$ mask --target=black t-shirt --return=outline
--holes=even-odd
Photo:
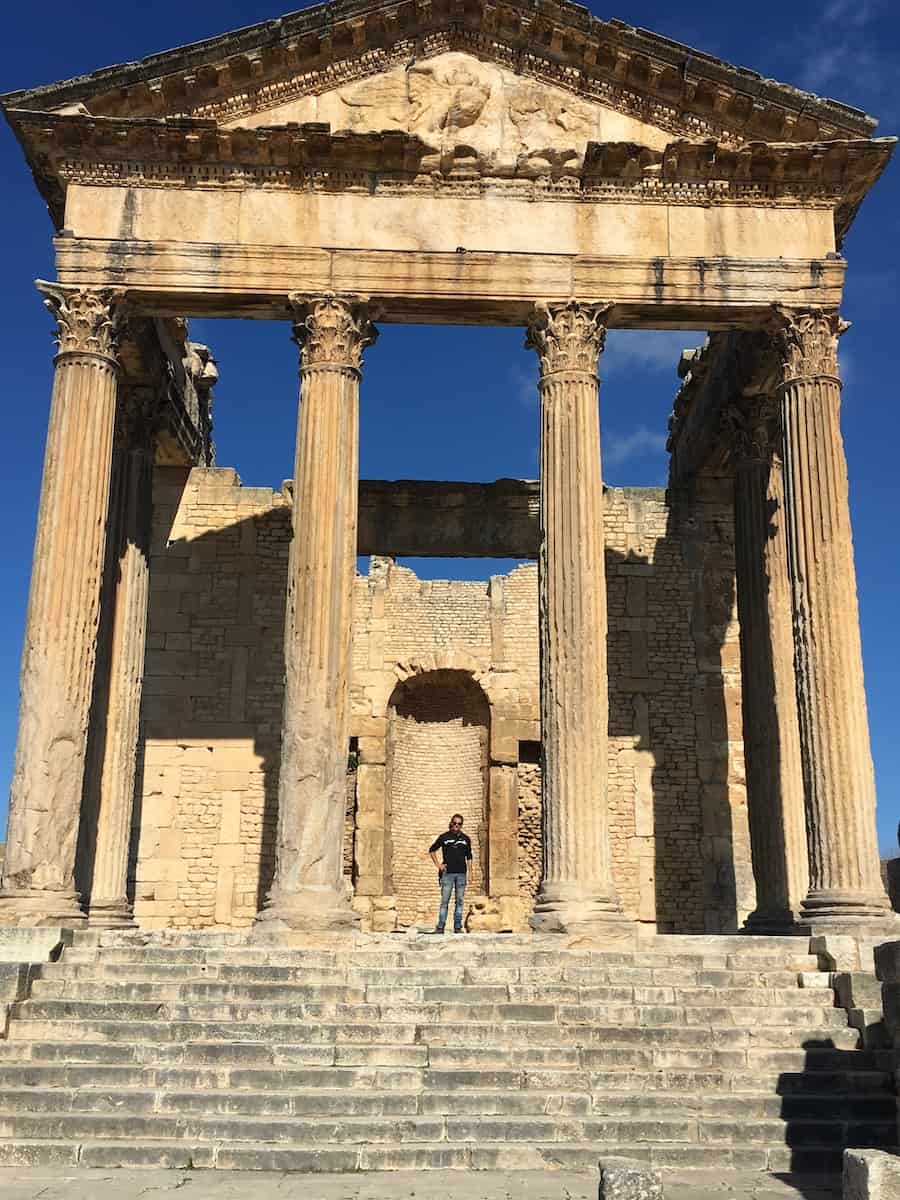
[[[434,842],[430,848],[429,853],[442,849],[444,864],[447,872],[451,874],[465,874],[467,870],[467,861],[472,859],[471,839],[462,831],[444,831]]]

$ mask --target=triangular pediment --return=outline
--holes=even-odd
[[[670,132],[565,90],[460,51],[447,51],[399,65],[377,74],[319,94],[303,96],[226,122],[228,128],[267,128],[318,123],[336,133],[368,134],[389,131],[415,136],[433,154],[434,166],[449,157],[476,159],[493,173],[520,172],[526,162],[535,169],[582,166],[589,143],[631,143],[662,151],[673,139]],[[427,155],[422,167],[430,167]]]
[[[293,121],[324,120],[334,129],[347,127],[355,103],[357,127],[366,129],[379,109],[402,130],[417,102],[404,114],[397,85],[408,75],[409,91],[462,95],[463,106],[476,103],[489,77],[501,79],[508,98],[518,77],[515,113],[529,130],[526,145],[542,120],[563,131],[567,123],[600,123],[590,139],[636,141],[659,148],[672,139],[709,139],[732,145],[754,140],[799,142],[871,136],[875,123],[858,110],[809,95],[618,21],[601,21],[570,0],[543,0],[539,6],[520,0],[424,0],[335,0],[242,30],[69,81],[3,97],[4,108],[122,118],[207,119],[222,125],[277,125]],[[463,55],[477,95],[465,96],[465,81],[453,84],[450,54]],[[546,107],[540,105],[540,90],[547,89]]]

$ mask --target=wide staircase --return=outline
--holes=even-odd
[[[804,939],[665,937],[624,953],[560,947],[551,937],[351,935],[329,942],[259,943],[230,934],[169,936],[123,932],[77,936],[58,961],[37,968],[29,998],[14,1005],[6,1041],[0,1042],[0,1165],[177,1166],[318,1171],[454,1168],[486,1169],[595,1168],[600,1153],[624,1153],[664,1166],[823,1171],[838,1168],[843,1147],[894,1146],[896,1127],[892,1050],[863,1049]]]

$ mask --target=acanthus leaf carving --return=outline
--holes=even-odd
[[[377,330],[372,322],[368,303],[358,298],[344,298],[331,294],[311,297],[301,293],[292,293],[288,298],[295,317],[294,338],[301,350],[301,368],[329,366],[344,369],[361,370],[364,350],[376,342]]]
[[[57,326],[55,336],[59,355],[76,353],[95,354],[116,362],[119,345],[124,332],[125,321],[124,290],[109,288],[81,288],[38,280],[35,285],[44,298],[45,306],[55,318]]]
[[[724,407],[721,415],[723,431],[730,458],[738,465],[750,463],[771,463],[778,451],[780,436],[780,416],[777,396],[770,394],[759,394],[745,397]]]
[[[536,304],[528,329],[525,346],[536,351],[539,357],[542,377],[558,371],[584,372],[596,375],[599,357],[604,349],[609,315],[614,305],[610,301],[587,303],[572,301],[560,305]]]
[[[165,391],[160,387],[147,384],[122,383],[118,388],[117,405],[116,438],[122,449],[151,449],[162,422],[165,402]]]
[[[836,309],[813,308],[796,310],[780,305],[775,305],[776,320],[773,339],[780,358],[784,385],[797,378],[825,376],[839,381],[838,352],[838,340],[850,327],[850,323],[842,319]]]

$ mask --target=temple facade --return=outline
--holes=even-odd
[[[846,229],[894,150],[868,117],[563,3],[355,4],[347,0],[97,74],[2,98],[55,225],[57,280],[38,285],[57,327],[57,355],[22,669],[20,722],[0,904],[2,924],[385,931],[431,919],[429,842],[457,808],[474,839],[472,927],[627,938],[638,924],[673,933],[889,929],[893,920],[879,868],[837,365]],[[519,325],[540,366],[540,480],[473,484],[358,481],[358,412],[367,359],[401,322]],[[233,471],[213,466],[209,415],[215,353],[189,340],[185,317],[277,319],[294,333],[300,380],[294,480],[280,492],[241,487]],[[706,346],[683,357],[670,431],[671,471],[667,490],[604,490],[598,413],[605,335],[614,328],[705,331]],[[420,582],[396,560],[420,554],[513,556],[526,564],[483,584]]]

